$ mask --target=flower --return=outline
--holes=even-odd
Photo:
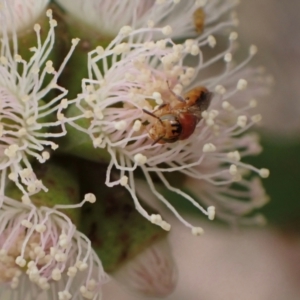
[[[173,0],[150,0],[144,1],[140,0],[128,1],[91,0],[87,1],[83,0],[56,0],[74,19],[83,23],[93,31],[99,32],[105,37],[112,37],[116,36],[121,28],[125,26],[124,30],[130,26],[136,29],[146,27],[164,27],[169,33],[172,38],[179,38],[194,37],[203,31],[203,38],[205,38],[220,28],[230,26],[236,24],[236,19],[234,15],[230,15],[231,10],[239,2],[235,0],[228,0],[224,1],[218,0],[191,0],[187,1]],[[218,22],[225,16],[228,16],[222,22]],[[157,35],[158,38],[163,35]]]
[[[40,18],[45,10],[50,0],[9,0],[9,4],[7,0],[0,0],[0,18],[5,20],[5,22],[1,22],[0,27],[1,31],[5,30],[10,33],[17,31],[17,32],[21,32],[26,30],[32,27],[38,18]],[[15,18],[11,18],[11,14],[13,14]]]
[[[95,198],[92,194],[87,194],[81,203],[73,205],[56,205],[51,208],[45,206],[37,207],[32,204],[27,205],[6,196],[1,210],[0,254],[0,282],[7,285],[7,288],[25,292],[19,295],[23,299],[30,294],[30,299],[46,291],[49,297],[62,300],[71,299],[101,299],[101,285],[106,282],[107,276],[97,255],[91,247],[91,243],[86,236],[78,231],[68,216],[61,211],[68,209],[79,208],[87,201],[94,202]]]
[[[264,189],[260,178],[256,176],[250,176],[241,162],[244,157],[257,155],[261,153],[262,149],[259,143],[259,138],[257,134],[253,133],[247,133],[243,135],[233,139],[237,150],[228,152],[226,151],[227,145],[222,145],[223,141],[220,140],[221,145],[214,144],[218,150],[223,148],[223,152],[227,154],[227,164],[212,157],[206,160],[199,166],[198,171],[202,173],[202,177],[197,179],[191,177],[187,179],[185,186],[206,205],[215,207],[217,217],[229,223],[250,225],[255,224],[263,225],[266,221],[264,217],[260,214],[250,215],[253,211],[265,205],[270,200]],[[264,75],[264,71],[260,68],[248,68],[240,70],[227,79],[224,85],[217,85],[216,92],[222,94],[231,91],[237,81],[240,89],[242,83],[248,86],[243,92],[243,98],[248,99],[248,103],[241,100],[241,92],[231,96],[230,101],[224,100],[222,103],[222,108],[219,112],[218,117],[226,122],[235,123],[245,131],[246,127],[250,127],[254,124],[247,124],[247,120],[251,119],[255,122],[261,121],[261,114],[256,114],[252,115],[248,112],[255,111],[258,103],[256,99],[265,96],[269,93],[270,84],[269,77]],[[263,177],[267,177],[269,173],[266,169],[256,170]],[[208,125],[211,121],[207,114],[206,122]],[[215,151],[213,155],[224,155],[218,151]],[[218,127],[215,126],[216,134],[218,134]],[[249,165],[246,168],[252,169]]]
[[[57,84],[57,80],[79,40],[74,39],[70,50],[57,71],[54,69],[52,61],[48,59],[55,41],[54,29],[58,24],[52,17],[52,10],[47,11],[50,27],[44,42],[41,41],[41,27],[38,23],[34,25],[37,42],[37,46],[30,48],[32,55],[28,61],[24,60],[18,52],[18,44],[15,29],[10,35],[6,26],[17,19],[17,15],[12,15],[13,7],[7,2],[2,2],[6,4],[3,9],[5,13],[1,14],[0,24],[2,37],[1,42],[0,71],[0,171],[1,175],[0,194],[3,194],[7,175],[22,191],[26,198],[41,189],[46,189],[42,183],[36,179],[35,175],[32,171],[31,161],[36,158],[41,164],[50,158],[49,149],[55,150],[59,145],[48,139],[60,137],[66,134],[61,113],[65,100],[61,99],[67,94],[67,90]],[[58,92],[50,101],[45,101],[45,97],[53,91]],[[56,132],[50,132],[55,126]],[[54,120],[56,113],[58,120]],[[61,131],[57,129],[60,125]]]
[[[88,134],[95,148],[106,149],[110,156],[106,177],[106,184],[111,187],[120,184],[130,192],[138,211],[146,218],[166,230],[170,230],[171,226],[158,215],[149,215],[141,205],[136,195],[135,178],[136,170],[141,170],[153,194],[169,208],[183,224],[190,228],[194,236],[203,233],[202,228],[196,227],[183,218],[163,195],[158,181],[168,190],[178,194],[190,202],[212,220],[215,214],[214,207],[203,208],[197,201],[178,187],[171,185],[168,179],[168,174],[178,172],[195,179],[207,181],[214,185],[220,184],[210,179],[226,173],[232,174],[226,183],[237,181],[245,171],[252,171],[265,178],[269,175],[268,169],[258,169],[235,158],[248,153],[251,143],[247,144],[244,152],[243,135],[245,131],[259,121],[262,117],[250,114],[255,102],[252,98],[242,96],[247,89],[248,81],[239,75],[249,75],[249,70],[240,71],[251,59],[257,50],[255,46],[250,46],[249,55],[241,64],[233,64],[232,59],[238,35],[234,32],[229,35],[229,45],[225,50],[210,58],[205,58],[205,51],[215,44],[215,39],[210,36],[205,41],[187,40],[183,45],[174,43],[170,38],[154,42],[150,36],[165,29],[154,28],[133,30],[125,36],[123,29],[105,50],[100,46],[89,53],[88,65],[89,77],[82,82],[83,92],[73,101],[82,113],[75,115],[69,112],[68,119],[70,124]],[[215,94],[208,109],[202,112],[202,117],[190,138],[172,143],[154,144],[149,135],[155,119],[144,112],[146,108],[150,113],[158,105],[169,102],[171,106],[178,104],[178,95],[184,95],[198,86],[204,86]],[[212,174],[207,174],[200,169],[208,161],[217,167]],[[134,42],[135,38],[142,31],[147,32],[148,40],[142,43]],[[223,69],[216,74],[211,73],[219,63],[224,64]],[[79,126],[76,121],[83,118],[88,120],[86,126]],[[111,173],[117,169],[120,175],[117,180],[112,180]],[[73,140],[78,140],[75,134]],[[237,108],[233,107],[237,101]]]
[[[164,239],[152,245],[132,260],[118,270],[114,275],[118,281],[124,284],[137,293],[143,296],[163,298],[171,294],[176,286],[177,280],[177,270],[171,254],[170,246],[165,238]]]

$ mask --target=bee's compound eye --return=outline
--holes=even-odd
[[[165,129],[165,135],[163,139],[166,142],[172,143],[178,140],[182,131],[182,127],[179,121],[175,116],[171,114],[168,114],[161,117],[161,121],[163,122]]]

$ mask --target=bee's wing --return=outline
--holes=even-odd
[[[195,115],[200,120],[202,117],[202,112],[203,112],[208,109],[209,105],[210,105],[213,94],[214,93],[208,92],[206,92],[201,99],[200,97],[197,102],[193,105],[188,108],[188,111]]]
[[[189,112],[198,118],[198,120],[199,122],[202,118],[202,112],[206,109],[201,110],[199,106],[197,105],[192,105],[194,106],[190,106],[188,109]]]

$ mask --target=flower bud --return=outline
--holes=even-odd
[[[158,298],[164,298],[170,295],[175,289],[177,281],[177,269],[171,253],[171,249],[167,239],[164,238],[150,246],[119,269],[113,275],[118,281],[139,295]]]

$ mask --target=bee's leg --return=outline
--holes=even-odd
[[[175,91],[171,90],[168,80],[167,82],[168,88],[172,95],[175,96],[178,101],[185,103],[186,102],[184,98],[179,95],[173,92]]]

